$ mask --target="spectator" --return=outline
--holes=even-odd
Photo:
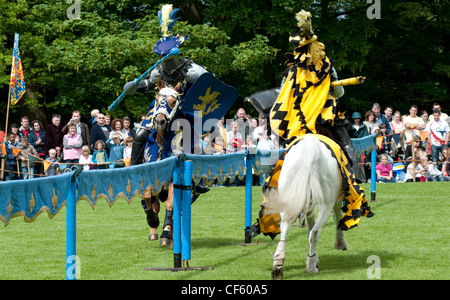
[[[48,155],[48,150],[51,149],[55,149],[57,154],[57,158],[62,153],[63,147],[63,140],[62,127],[60,123],[61,121],[61,116],[58,114],[53,114],[52,117],[52,123],[48,125],[47,126],[45,130],[45,132],[46,132],[44,141],[45,143],[45,154]]]
[[[71,164],[79,164],[79,159],[81,155],[82,140],[81,136],[77,132],[77,127],[75,123],[69,123],[68,128],[69,132],[63,138],[63,156],[64,162]]]
[[[41,160],[37,161],[35,165],[35,174],[37,174],[44,175],[43,164],[42,162],[45,160],[45,131],[42,130],[42,125],[40,121],[38,120],[34,120],[31,125],[33,130],[28,134],[28,141],[36,150]]]
[[[385,124],[386,126],[386,133],[389,134],[391,133],[391,129],[388,121],[384,115],[380,113],[381,108],[379,104],[378,103],[374,103],[372,109],[372,110],[374,113],[375,117],[375,121],[379,124]]]
[[[12,123],[9,128],[9,132],[15,134],[15,140],[20,146],[20,143],[19,128],[17,124],[16,123]]]
[[[427,160],[427,155],[425,151],[423,150],[418,150],[416,153],[416,157],[415,161],[414,161],[408,165],[406,174],[404,180],[406,182],[413,182],[415,177],[417,182],[418,181],[426,181],[426,177],[425,176],[427,171],[423,166],[424,164],[420,163],[424,160]]]
[[[225,117],[222,117],[218,122],[217,124],[219,131],[220,136],[222,137],[223,142],[222,146],[226,148],[226,143],[228,127],[227,126],[225,123]]]
[[[225,154],[226,152],[226,148],[224,144],[224,138],[221,136],[223,135],[217,135],[214,140],[214,155],[219,154]]]
[[[235,122],[237,123],[238,129],[238,133],[240,133],[241,139],[249,134],[249,129],[250,125],[247,119],[246,118],[246,114],[244,108],[240,107],[238,110],[235,117]]]
[[[95,142],[94,147],[95,150],[92,155],[92,162],[98,165],[95,167],[98,169],[106,169],[106,166],[109,161],[108,156],[105,149],[106,147],[105,142],[100,139]]]
[[[450,129],[447,122],[440,118],[441,112],[438,108],[433,111],[433,121],[428,122],[425,129],[428,133],[427,139],[429,144],[431,145],[431,153],[433,162],[438,162],[440,154],[445,147],[449,144],[450,138]]]
[[[46,169],[45,174],[47,176],[51,176],[58,175],[59,173],[59,164],[58,166],[59,161],[57,157],[57,153],[55,149],[49,149],[48,154],[49,152],[49,157],[47,157],[45,161],[49,162],[50,164],[50,166]]]
[[[91,119],[89,121],[91,127],[95,125],[97,122],[97,115],[99,112],[99,110],[98,109],[94,109],[92,110],[91,111]]]
[[[81,122],[81,115],[79,111],[77,110],[73,110],[71,120],[64,126],[62,130],[63,134],[67,134],[68,132],[68,126],[71,122],[75,124],[76,128],[77,134],[81,136],[82,140],[82,145],[90,145],[90,135],[89,126],[85,123]]]
[[[393,161],[392,156],[391,158],[392,153],[392,149],[391,145],[392,137],[391,135],[387,135],[386,132],[387,129],[385,124],[383,123],[379,125],[380,134],[378,135],[382,137],[382,141],[381,146],[377,151],[377,155],[386,154],[390,163]]]
[[[449,177],[448,179],[450,179],[450,148],[449,147],[445,147],[442,152],[440,160],[441,164],[441,170],[444,176],[445,177]]]
[[[17,162],[18,152],[13,150],[15,148],[19,149],[20,144],[16,141],[16,134],[12,132],[11,131],[8,135],[8,139],[5,146],[6,150],[6,168],[7,172],[5,180],[8,181],[17,179],[17,172],[19,171],[17,168]]]
[[[133,144],[134,138],[132,136],[128,136],[125,140],[127,146],[124,150],[124,154],[123,155],[124,159],[131,159],[132,146]]]
[[[109,115],[105,115],[105,125],[108,129],[110,132],[112,129],[110,125],[112,124],[110,124],[111,122],[111,116]]]
[[[133,137],[133,139],[134,139],[136,131],[135,130],[131,128],[132,121],[131,120],[128,116],[126,116],[122,118],[122,124],[123,128],[122,129],[122,133],[124,137],[124,139],[127,137]]]
[[[29,126],[29,118],[26,116],[22,116],[20,119],[21,126],[19,129],[19,137],[25,136],[28,137],[28,135],[31,130],[31,129]]]
[[[97,120],[96,124],[92,126],[91,131],[91,148],[94,149],[95,147],[96,142],[99,140],[103,141],[105,143],[109,137],[109,131],[106,125],[105,124],[105,118],[104,114],[98,112],[97,116]]]
[[[233,152],[240,151],[242,148],[242,144],[243,144],[241,135],[238,131],[238,123],[235,121],[231,123],[231,129],[227,134],[227,152]]]
[[[121,119],[117,118],[115,118],[111,123],[111,130],[109,133],[109,135],[108,140],[112,140],[113,136],[118,135],[118,136],[120,140],[120,144],[123,145],[125,144],[125,137],[126,139],[125,132],[121,130],[123,130],[122,122]],[[108,145],[108,142],[105,143]]]
[[[413,133],[414,131],[414,135],[418,135],[421,133],[418,131],[424,130],[426,125],[421,117],[417,116],[418,109],[416,105],[411,105],[409,111],[409,115],[405,117],[404,117],[403,121],[405,129],[405,132],[406,142],[410,143],[413,139]]]
[[[396,111],[393,116],[392,120],[390,124],[392,132],[393,133],[401,133],[405,130],[403,122],[401,120],[401,113],[398,111]]]
[[[395,182],[395,179],[393,175],[393,168],[391,164],[389,163],[388,159],[388,155],[387,155],[383,153],[379,157],[380,163],[376,165],[376,168],[377,182],[386,183],[390,183]]]
[[[258,118],[254,117],[256,118],[251,118],[250,121],[249,126],[250,124],[249,130],[249,134],[246,136],[249,137],[253,140],[253,144],[255,144],[258,142],[257,139],[257,132],[256,135],[254,134],[258,129],[259,123]]]
[[[377,125],[375,118],[375,115],[373,111],[372,110],[368,110],[365,114],[365,122],[364,120],[363,124],[366,125],[368,131],[368,135],[371,135],[372,133],[373,127],[374,129]]]
[[[112,133],[112,139],[108,141],[107,146],[107,147],[109,154],[109,162],[114,163],[112,166],[112,164],[110,165],[114,168],[120,168],[124,166],[123,162],[123,158],[124,148],[121,144],[120,136],[117,132],[113,132],[115,133]]]
[[[263,150],[275,150],[276,148],[273,142],[269,137],[267,134],[267,130],[266,130],[262,132],[262,139],[258,142],[257,147],[258,149]]]
[[[433,103],[433,106],[432,111],[436,110],[434,109],[439,109],[437,110],[441,111],[441,116],[439,117],[443,120],[447,120],[448,119],[448,115],[447,114],[442,112],[441,109],[441,107],[439,103]],[[432,113],[429,117],[428,121],[433,121],[434,119]]]
[[[417,157],[417,153],[419,150],[422,151],[426,151],[426,150],[422,145],[422,139],[420,135],[416,135],[415,137],[414,135],[414,141],[412,145],[410,144],[406,147],[405,152],[405,167],[404,171],[406,172],[406,169],[411,162],[413,157],[413,152],[411,151],[414,151],[414,156]]]
[[[35,159],[33,156],[37,157],[37,153],[35,149],[35,148],[28,143],[28,139],[25,135],[20,138],[20,144],[19,149],[21,150],[19,154],[18,159],[20,161],[20,165],[22,173],[23,179],[34,178],[34,168],[35,164],[34,163]]]
[[[393,117],[392,113],[393,115],[393,108],[391,106],[387,106],[384,111],[384,115],[387,120],[389,123],[392,122]],[[392,131],[392,128],[391,129]]]
[[[89,170],[94,166],[92,162],[92,156],[90,153],[90,147],[86,145],[83,145],[81,149],[81,155],[79,159],[79,164],[82,165],[83,165],[83,170]]]
[[[358,112],[354,112],[352,115],[352,121],[353,119],[351,134],[350,133],[351,138],[361,138],[368,135],[368,130],[365,124],[361,122],[362,117],[360,113]]]
[[[422,110],[420,114],[420,116],[423,120],[426,125],[428,122],[428,112],[426,110]]]

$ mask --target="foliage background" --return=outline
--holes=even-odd
[[[406,114],[410,105],[415,104],[429,111],[433,102],[440,102],[445,113],[450,111],[446,95],[450,85],[450,57],[448,53],[450,37],[450,4],[448,0],[427,1],[415,0],[378,1],[381,6],[381,19],[369,19],[366,13],[371,4],[361,0],[343,1],[281,0],[240,1],[236,0],[172,0],[173,7],[182,9],[173,32],[191,36],[182,47],[182,54],[210,70],[221,80],[237,88],[241,96],[226,117],[232,117],[240,106],[255,116],[256,111],[243,99],[257,91],[274,87],[280,84],[280,75],[284,68],[284,54],[293,50],[287,39],[296,26],[294,14],[302,9],[312,11],[314,31],[326,46],[327,55],[333,59],[340,78],[362,75],[368,77],[366,85],[347,88],[343,100],[347,105],[349,114],[354,111],[366,112],[375,101],[384,107],[390,105]],[[20,48],[27,88],[27,93],[17,105],[11,108],[10,122],[18,122],[21,115],[27,115],[32,119],[41,119],[45,125],[53,113],[62,114],[63,121],[69,119],[72,110],[79,109],[86,120],[94,107],[105,111],[121,92],[124,84],[140,75],[158,60],[152,48],[161,35],[156,15],[163,3],[151,0],[82,0],[80,19],[67,19],[67,11],[71,4],[63,0],[0,0],[0,125],[4,128],[14,33],[20,33]],[[128,115],[135,119],[146,110],[153,95],[137,95],[125,99],[117,110],[112,113],[112,117]]]

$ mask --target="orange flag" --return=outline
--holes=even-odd
[[[21,152],[22,151],[18,148],[14,146],[13,145],[13,149],[11,150],[13,150],[13,154],[15,155]]]
[[[8,155],[7,154],[5,145],[2,141],[0,146],[1,154],[4,156]]]

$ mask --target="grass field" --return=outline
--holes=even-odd
[[[212,270],[170,272],[166,271],[143,271],[144,267],[173,267],[173,255],[171,249],[159,247],[159,243],[148,241],[148,228],[139,198],[135,198],[129,205],[124,199],[120,199],[110,208],[105,200],[99,199],[94,211],[85,200],[77,204],[77,251],[81,264],[81,279],[167,279],[190,280],[269,280],[273,256],[279,236],[273,240],[261,235],[256,238],[258,245],[241,246],[244,239],[244,187],[215,187],[207,194],[200,197],[192,208],[192,252],[191,267],[212,267]],[[427,183],[377,184],[377,201],[370,204],[375,215],[372,219],[363,218],[359,226],[346,232],[348,251],[334,251],[334,223],[332,217],[323,229],[318,248],[320,263],[320,273],[312,275],[304,272],[307,250],[307,229],[294,227],[288,235],[284,276],[285,280],[310,279],[350,279],[363,280],[368,279],[368,270],[375,262],[367,259],[374,255],[380,259],[380,280],[449,279],[449,206],[450,184],[446,182]],[[52,220],[44,213],[32,223],[25,223],[21,217],[12,219],[8,227],[0,227],[0,279],[65,279],[65,207]],[[257,216],[261,195],[261,187],[253,187],[253,220]],[[370,185],[364,184],[365,191],[370,195]]]

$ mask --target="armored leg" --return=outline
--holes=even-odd
[[[141,164],[143,160],[144,148],[146,141],[150,134],[150,131],[144,128],[140,128],[136,133],[135,138],[133,142],[131,157],[131,165],[136,165]]]
[[[351,141],[349,133],[345,126],[340,126],[338,125],[331,128],[331,129],[336,139],[340,142],[352,164],[353,172],[354,170],[355,177],[359,182],[363,182],[365,180],[360,176],[359,166],[355,152],[352,144]]]

